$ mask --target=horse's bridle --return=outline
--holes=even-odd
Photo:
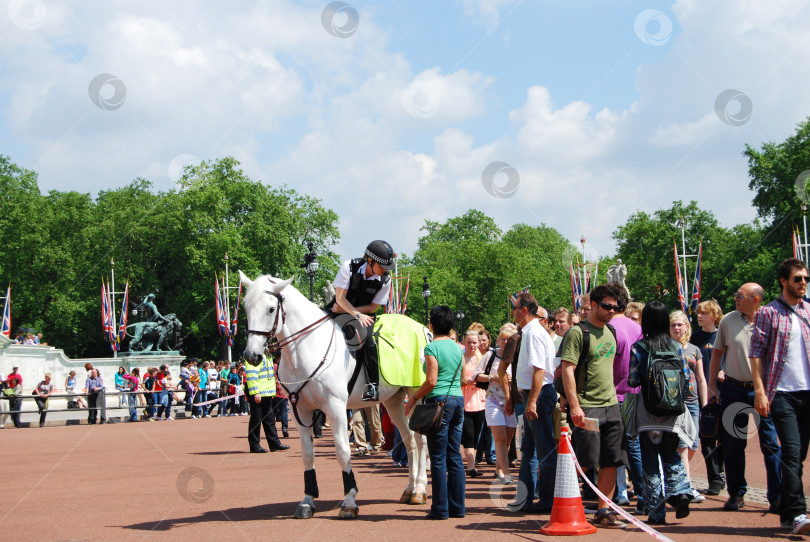
[[[303,328],[291,334],[281,341],[276,341],[273,345],[273,340],[276,336],[279,320],[279,313],[281,313],[281,323],[282,329],[286,321],[286,311],[283,305],[284,296],[277,292],[266,291],[264,292],[276,298],[278,303],[274,321],[272,328],[268,331],[254,330],[248,329],[245,333],[250,334],[266,336],[265,351],[273,353],[279,351],[285,346],[302,338],[330,318],[328,314]],[[304,381],[286,383],[277,378],[277,382],[282,385],[288,394],[288,398],[293,408],[293,412],[299,426],[312,427],[303,423],[298,414],[297,405],[300,393],[309,381],[313,379],[317,373],[323,366],[334,341],[335,333],[334,328],[329,344],[323,357],[318,365],[310,375]],[[301,384],[297,391],[291,391],[288,386]]]
[[[249,335],[252,334],[266,336],[265,348],[268,352],[273,353],[279,351],[285,346],[301,338],[315,329],[320,324],[329,319],[329,314],[323,317],[297,331],[292,333],[282,341],[277,341],[273,345],[273,340],[276,336],[276,329],[278,329],[279,317],[281,313],[281,326],[283,327],[286,322],[286,311],[283,304],[284,296],[276,292],[268,291],[264,292],[276,298],[278,302],[278,306],[272,328],[268,331],[254,330],[249,329],[245,332]]]

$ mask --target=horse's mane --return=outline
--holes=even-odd
[[[245,304],[255,304],[262,296],[264,292],[273,290],[275,284],[281,283],[285,280],[265,273],[254,280],[252,287],[247,290],[245,294]],[[302,295],[291,283],[283,291],[286,296],[291,295],[293,291],[307,301],[309,300]]]

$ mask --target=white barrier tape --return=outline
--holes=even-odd
[[[222,397],[219,397],[216,399],[204,402],[197,403],[193,403],[189,406],[195,407],[218,403],[222,401],[226,401],[230,399],[245,395],[243,391],[235,394]]]
[[[612,499],[605,497],[598,489],[588,478],[583,471],[573,450],[573,446],[569,437],[567,437],[571,456],[577,470],[582,478],[591,488],[597,495],[601,499],[607,502],[610,508],[632,524],[653,537],[663,542],[674,542],[673,540],[665,536],[612,502]]]

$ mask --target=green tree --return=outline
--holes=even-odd
[[[478,210],[469,210],[462,216],[449,219],[443,223],[427,221],[422,229],[427,233],[419,239],[418,248],[412,258],[403,260],[399,272],[412,276],[412,293],[418,294],[419,278],[426,274],[431,288],[430,305],[442,304],[465,311],[464,327],[474,321],[482,322],[493,334],[509,319],[508,296],[528,286],[541,304],[553,310],[557,305],[567,305],[570,293],[567,271],[562,262],[569,245],[559,232],[545,225],[533,226],[517,224],[504,234],[492,219]],[[424,321],[424,304],[420,302],[409,302],[409,315],[420,321]]]
[[[685,233],[687,254],[697,254],[701,239],[703,244],[701,299],[716,298],[725,311],[734,310],[732,295],[743,282],[758,282],[768,289],[772,280],[767,262],[773,262],[774,250],[762,244],[766,234],[758,222],[729,229],[721,227],[712,212],[700,209],[694,200],[687,205],[677,200],[670,209],[658,210],[652,215],[642,212],[632,215],[625,224],[616,229],[613,236],[617,243],[617,255],[628,268],[627,286],[635,300],[646,302],[660,299],[672,310],[679,307],[675,274],[674,244],[680,257],[683,253],[681,231],[678,221],[683,216],[686,222]],[[685,293],[687,304],[691,295],[695,269],[695,258],[688,258],[687,275],[690,291]],[[670,290],[665,297],[664,290]]]
[[[307,249],[303,242],[312,240],[320,253],[319,286],[334,275],[339,264],[329,249],[338,240],[337,215],[315,199],[285,187],[270,187],[248,178],[238,167],[238,161],[227,157],[188,168],[178,191],[154,192],[150,182],[141,178],[120,189],[100,191],[95,201],[87,194],[54,191],[42,196],[34,172],[25,170],[0,155],[0,268],[0,280],[11,281],[14,326],[30,325],[43,332],[48,343],[65,349],[71,357],[110,356],[109,345],[103,340],[100,323],[100,284],[109,276],[111,260],[115,260],[116,290],[122,290],[126,279],[131,283],[131,308],[147,294],[158,289],[158,306],[162,312],[175,312],[184,325],[183,350],[190,355],[222,357],[222,342],[216,333],[213,292],[214,274],[223,272],[225,252],[230,255],[230,285],[238,285],[238,268],[253,276],[264,272],[283,277],[295,276],[307,290],[308,282],[299,266]],[[116,297],[116,311],[120,310],[121,296]],[[245,330],[243,310],[239,329]]]
[[[766,221],[766,227],[773,232],[767,244],[790,246],[792,226],[799,218],[800,201],[794,189],[798,176],[804,172],[810,170],[810,118],[797,125],[796,133],[781,143],[764,143],[759,151],[747,144],[744,153],[748,160],[750,181],[749,188],[755,192],[753,203],[760,217]]]

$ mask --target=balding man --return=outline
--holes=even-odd
[[[745,449],[747,444],[749,416],[754,406],[754,386],[749,357],[754,318],[759,309],[765,294],[761,286],[755,283],[746,283],[740,287],[734,296],[736,309],[725,316],[719,326],[712,354],[709,379],[709,398],[718,395],[718,374],[722,366],[725,376],[719,388],[720,402],[724,409],[733,409],[737,414],[732,423],[726,423],[724,416],[722,437],[723,457],[726,470],[726,480],[729,497],[723,508],[732,511],[744,508],[744,496],[747,491],[745,475]],[[781,453],[772,417],[761,417],[758,429],[760,445],[765,464],[767,477],[767,497],[770,504],[769,512],[778,514],[781,479],[780,465]]]

